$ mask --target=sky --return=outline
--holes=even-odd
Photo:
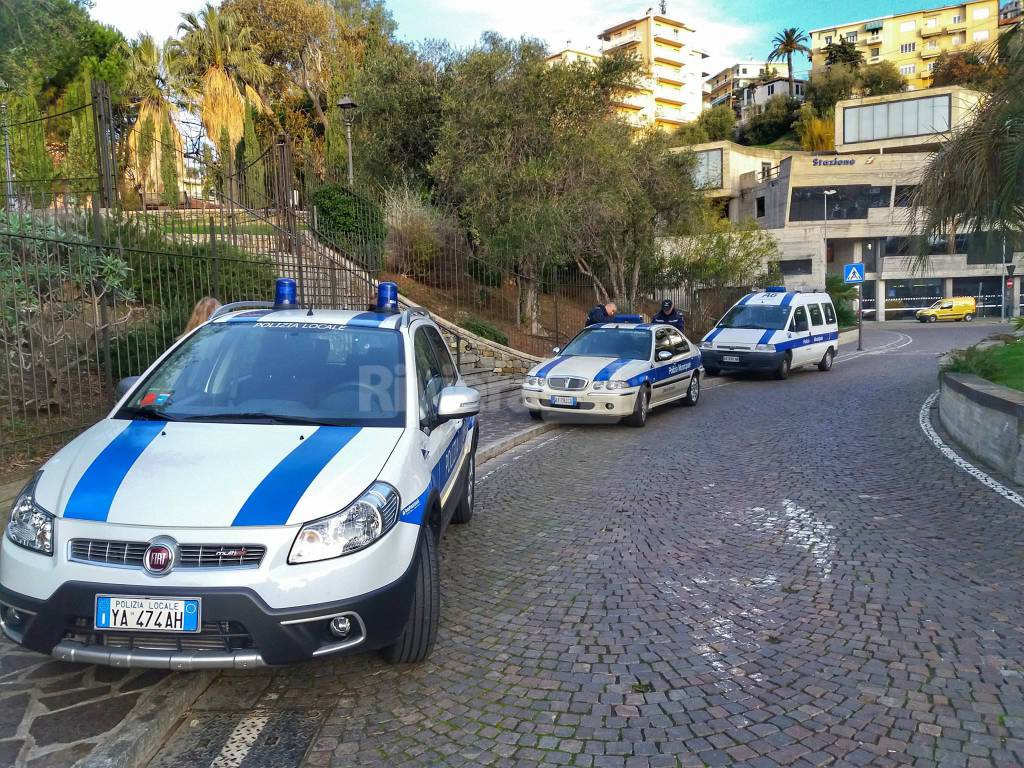
[[[597,49],[597,33],[612,24],[643,15],[648,7],[657,6],[656,0],[465,0],[385,0],[398,25],[398,37],[412,42],[432,37],[446,39],[458,47],[470,46],[485,31],[496,31],[505,36],[527,35],[544,39],[553,51],[568,47]],[[702,46],[712,55],[705,67],[712,74],[739,61],[764,60],[774,34],[784,27],[796,26],[807,29],[941,5],[945,0],[667,0],[668,15],[696,28]],[[205,0],[94,0],[93,17],[120,29],[129,39],[144,31],[161,40],[173,35],[183,12],[199,10]],[[806,61],[794,63],[798,73],[809,66]]]

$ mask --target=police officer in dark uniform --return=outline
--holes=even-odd
[[[680,332],[684,332],[684,317],[674,307],[673,300],[666,298],[662,302],[660,311],[653,317],[651,322],[671,325],[678,329]]]
[[[614,303],[610,302],[606,304],[595,306],[588,314],[585,325],[588,326],[612,321],[617,313],[617,308]]]

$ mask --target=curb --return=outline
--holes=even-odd
[[[838,342],[840,346],[845,344],[856,343],[858,335],[858,329],[854,329],[852,330],[844,331],[839,334]]]
[[[478,448],[476,460],[478,464],[483,464],[542,434],[562,426],[556,423],[542,422],[510,435],[495,442]]]
[[[74,768],[141,768],[149,762],[177,726],[182,716],[209,686],[218,673],[212,669],[188,673],[173,673],[166,678],[138,704],[124,721],[112,741],[104,741],[92,753],[75,764]]]

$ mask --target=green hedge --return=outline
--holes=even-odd
[[[508,336],[498,328],[486,321],[475,317],[471,317],[463,321],[461,325],[466,330],[476,335],[503,345],[507,345],[509,341]]]
[[[316,209],[316,232],[328,240],[328,244],[344,249],[352,256],[361,260],[365,266],[379,269],[386,228],[382,209],[377,203],[357,194],[341,184],[327,184],[316,190],[310,198]]]

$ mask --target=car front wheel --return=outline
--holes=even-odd
[[[963,319],[966,322],[971,322],[973,319],[973,315],[969,313],[965,315]]]
[[[779,380],[783,380],[788,378],[791,368],[791,358],[788,352],[786,353],[774,373],[774,377]]]
[[[686,395],[681,401],[683,405],[691,407],[697,405],[700,397],[700,376],[699,372],[694,372],[690,380]]]
[[[418,560],[413,603],[408,622],[397,642],[383,650],[383,656],[389,662],[395,664],[418,663],[428,659],[437,638],[440,614],[440,579],[437,547],[433,533],[429,528],[422,531],[418,548]]]
[[[631,426],[637,427],[641,427],[645,426],[649,409],[650,395],[650,390],[646,387],[642,387],[638,393],[633,412],[630,416],[625,419],[626,423]]]

